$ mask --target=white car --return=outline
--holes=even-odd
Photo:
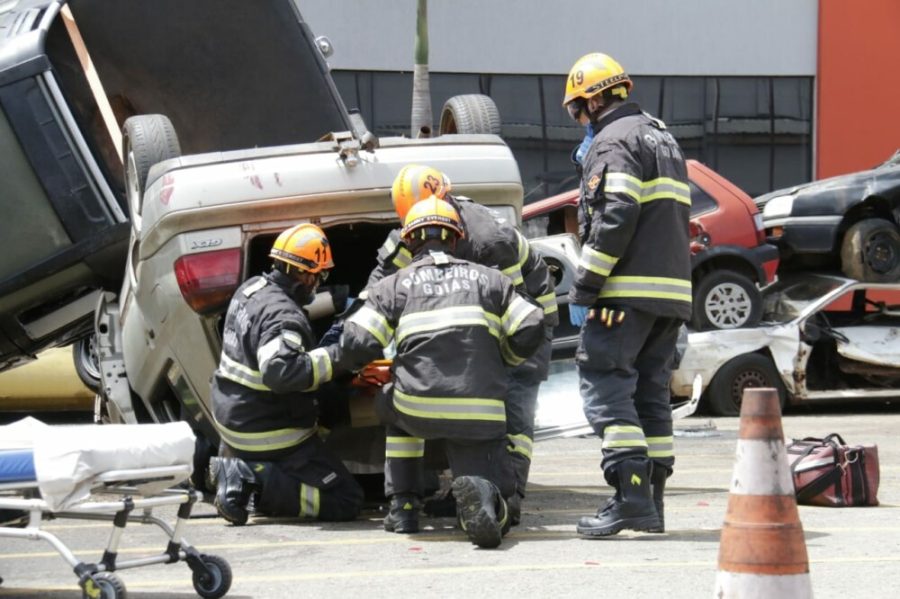
[[[706,407],[717,415],[738,416],[743,389],[754,387],[775,387],[781,396],[782,404],[829,400],[874,400],[900,397],[900,283],[867,283],[836,276],[806,274],[777,282],[765,290],[763,323],[757,328],[722,330],[690,334],[686,352],[672,379],[673,396],[689,396],[695,376],[702,376]]]

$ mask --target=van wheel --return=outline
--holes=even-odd
[[[499,135],[501,131],[501,121],[499,111],[493,100],[488,96],[480,94],[466,94],[452,97],[445,102],[440,117],[439,134],[490,134]]]
[[[94,334],[90,336],[80,339],[73,344],[73,360],[76,373],[84,385],[94,393],[100,393],[101,385],[101,377],[98,359],[95,348],[96,339]]]
[[[851,226],[844,235],[841,248],[841,263],[843,273],[848,277],[866,282],[892,282],[900,280],[900,232],[895,224],[885,219],[871,218],[862,220]]]
[[[127,200],[132,221],[137,223],[141,213],[143,193],[146,185],[149,171],[152,166],[158,163],[181,155],[181,149],[175,129],[168,117],[158,114],[133,116],[126,120],[123,129],[123,163],[125,167],[125,184]]]
[[[701,278],[694,291],[693,304],[692,328],[698,331],[714,329],[728,329],[757,326],[762,314],[762,299],[760,291],[753,281],[738,272],[723,269],[711,271]]]
[[[714,376],[707,390],[707,403],[711,412],[719,416],[739,416],[744,389],[768,387],[777,389],[782,410],[786,402],[786,390],[772,361],[768,356],[756,353],[750,353],[738,356],[724,364]]]

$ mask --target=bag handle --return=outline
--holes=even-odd
[[[797,501],[801,503],[806,502],[823,492],[832,485],[836,485],[836,490],[840,500],[843,500],[840,484],[843,469],[839,466],[835,466],[830,470],[809,483],[802,489],[795,489]]]
[[[833,433],[826,436],[823,440],[824,442],[833,444],[835,439],[839,442],[839,445],[847,445],[841,436],[837,433]]]

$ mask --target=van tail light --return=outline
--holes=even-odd
[[[764,228],[763,216],[761,212],[756,212],[753,216],[753,220],[756,232],[757,243],[761,245],[766,242],[765,226]]]
[[[208,315],[224,309],[240,283],[241,259],[241,248],[235,248],[187,255],[180,257],[174,264],[175,275],[181,292],[185,300],[194,311],[202,315]]]

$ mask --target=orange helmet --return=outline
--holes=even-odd
[[[565,94],[563,102],[564,107],[577,98],[582,98],[586,100],[600,93],[606,89],[624,87],[621,91],[615,92],[623,99],[627,96],[633,85],[632,81],[619,63],[608,55],[600,53],[592,53],[579,58],[570,70],[567,80]]]
[[[440,227],[454,232],[458,238],[464,236],[457,210],[449,203],[435,196],[432,196],[413,205],[406,216],[404,226],[401,231],[401,238],[406,239],[411,237],[413,232],[431,226]]]
[[[443,172],[431,167],[414,164],[409,164],[402,168],[393,182],[391,195],[395,209],[401,221],[405,221],[407,213],[414,204],[420,201],[433,196],[442,199],[452,189],[449,179]]]
[[[330,245],[323,231],[316,225],[309,223],[303,223],[290,228],[282,232],[277,238],[272,247],[269,256],[274,259],[296,267],[305,272],[318,273],[334,267]]]

